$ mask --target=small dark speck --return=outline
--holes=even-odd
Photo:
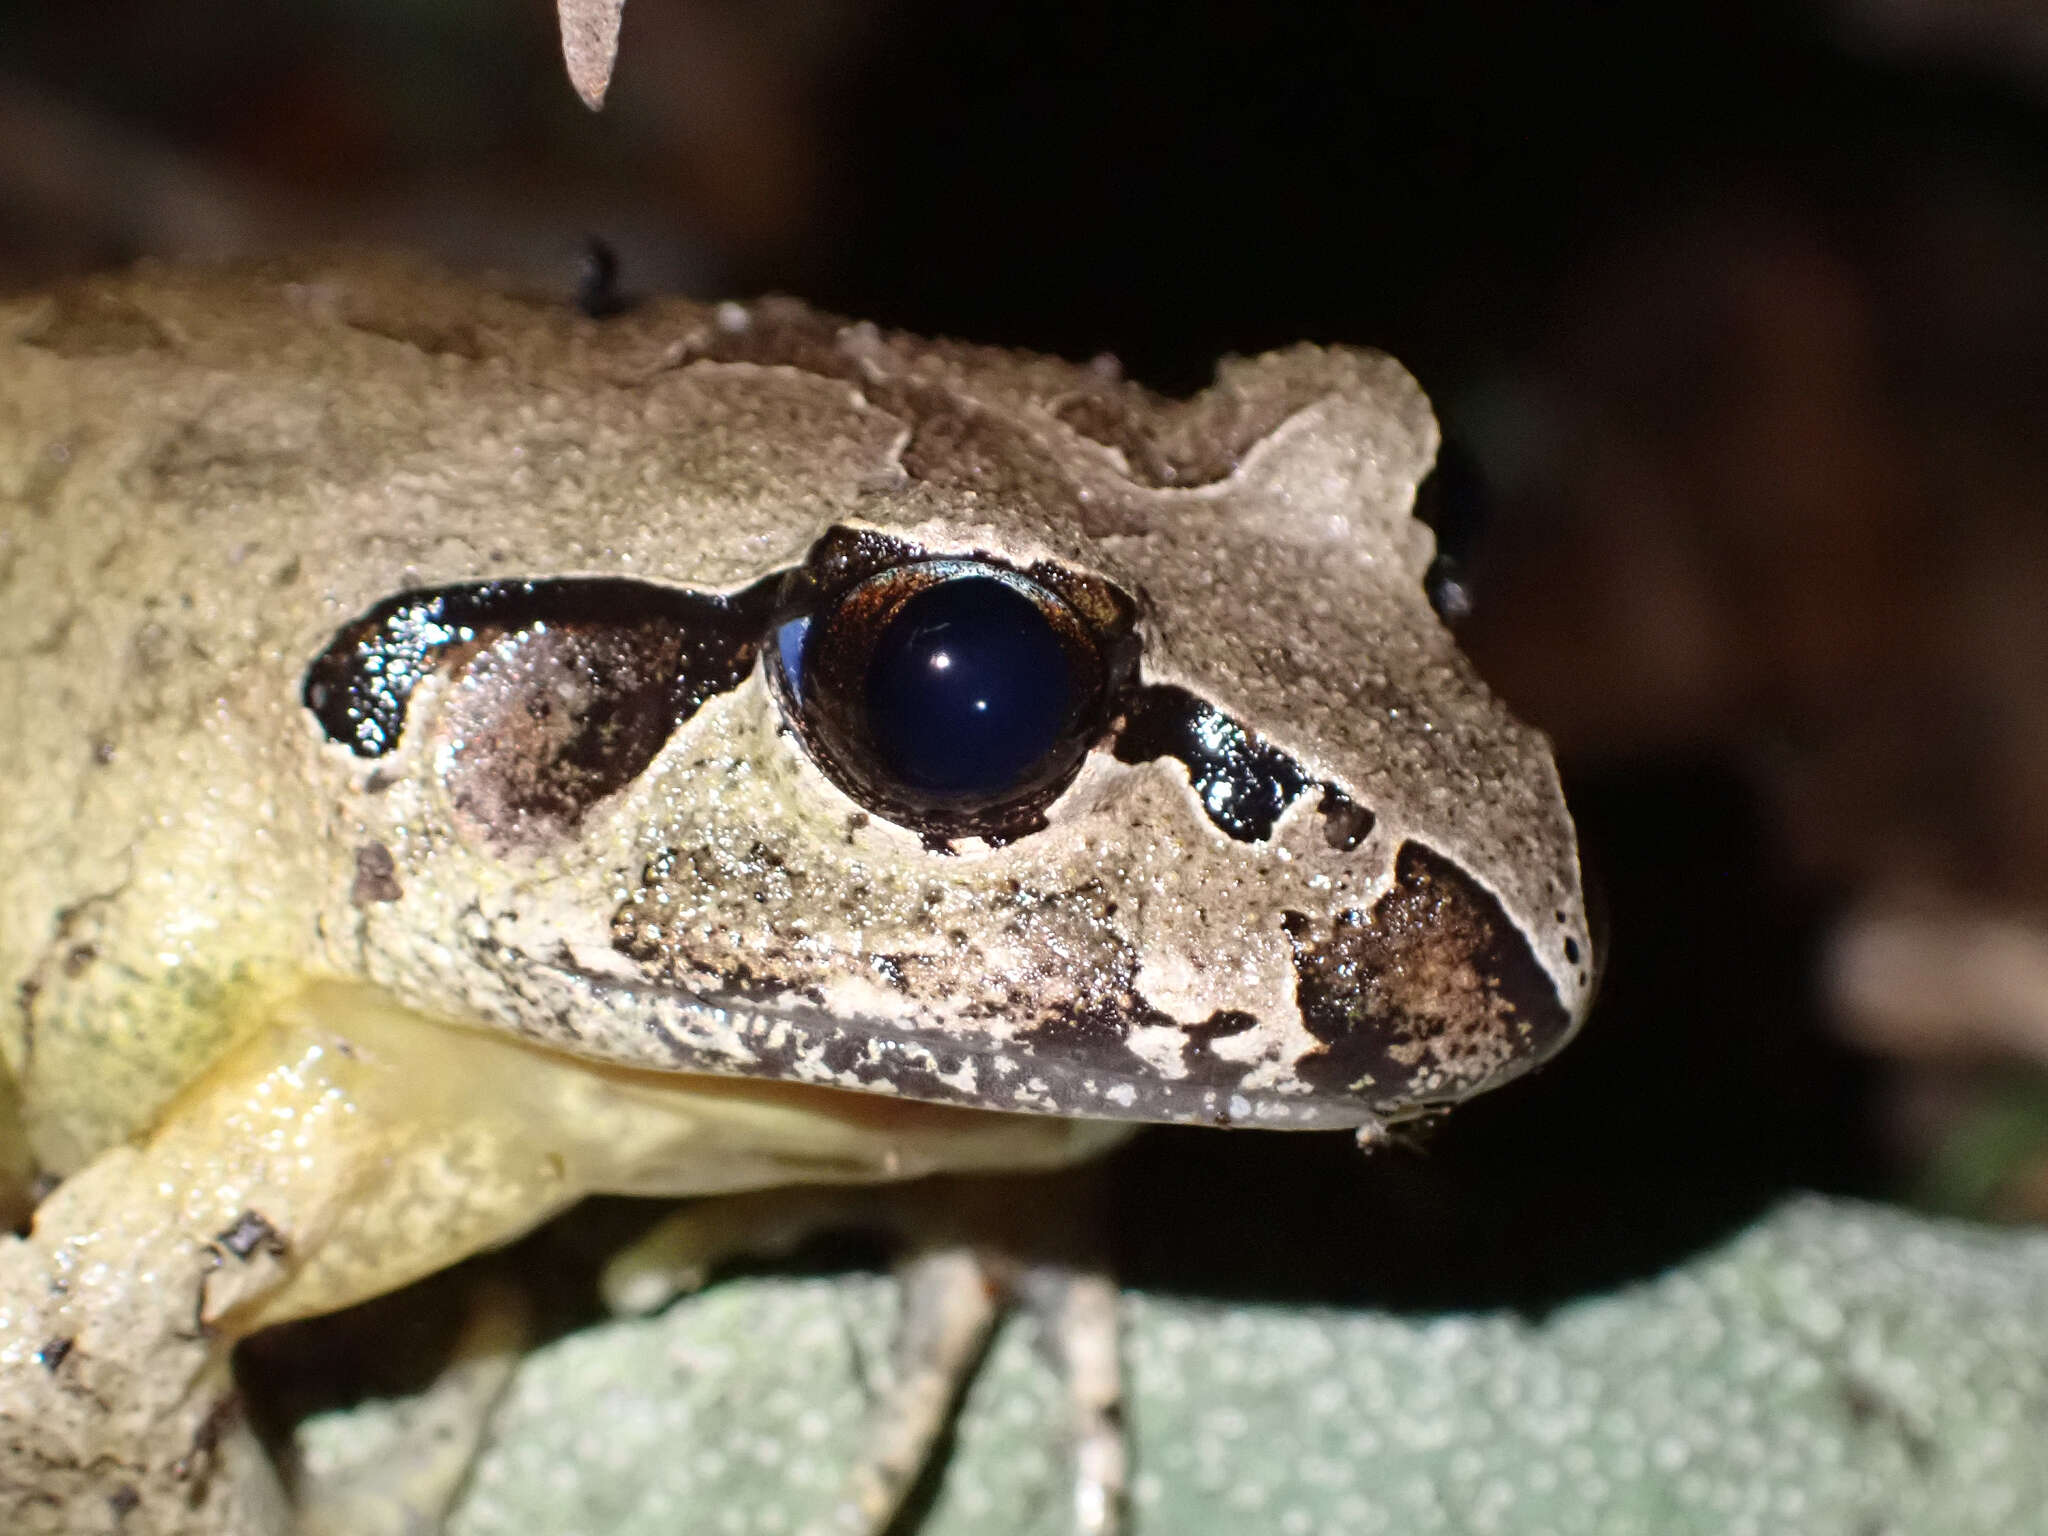
[[[253,1210],[244,1210],[230,1227],[215,1235],[214,1242],[236,1257],[245,1260],[260,1248],[274,1256],[282,1256],[288,1251],[285,1239],[261,1214]]]
[[[620,289],[618,259],[610,244],[592,236],[585,243],[576,278],[575,301],[578,309],[588,318],[598,320],[610,318],[625,311],[630,305]]]
[[[1580,957],[1579,945],[1575,939],[1567,937],[1563,944],[1564,953],[1568,963],[1576,965]]]
[[[389,850],[382,843],[370,842],[360,845],[355,852],[355,874],[351,889],[351,901],[358,907],[399,901],[404,890],[396,877],[395,861]]]
[[[1369,809],[1358,804],[1336,786],[1325,783],[1318,809],[1323,818],[1325,841],[1330,848],[1343,852],[1353,851],[1370,836],[1376,824],[1375,814]]]
[[[64,973],[69,978],[76,978],[85,972],[97,958],[97,950],[91,943],[83,943],[73,947],[67,952],[63,964]]]
[[[37,1351],[34,1359],[48,1371],[55,1372],[73,1349],[74,1341],[71,1337],[59,1336],[49,1340]]]
[[[1903,1410],[1868,1384],[1844,1379],[1839,1388],[1843,1404],[1855,1428],[1886,1431],[1896,1436],[1909,1461],[1923,1474],[1931,1468],[1937,1457],[1938,1448],[1931,1438],[1908,1420]]]
[[[123,1520],[138,1507],[141,1501],[139,1493],[132,1485],[123,1484],[108,1496],[108,1504],[117,1520]]]
[[[1475,605],[1475,597],[1470,581],[1459,562],[1452,556],[1440,554],[1432,563],[1425,576],[1425,590],[1432,607],[1446,625],[1454,628],[1470,617]]]
[[[112,741],[105,738],[96,738],[91,744],[91,754],[94,765],[103,767],[108,765],[113,761],[116,749]]]
[[[286,561],[273,575],[273,584],[280,588],[292,586],[300,580],[302,573],[302,564],[300,559],[295,556]]]

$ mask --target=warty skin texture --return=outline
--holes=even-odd
[[[221,273],[146,269],[0,305],[0,774],[0,1052],[13,1085],[16,1171],[71,1177],[0,1265],[16,1371],[53,1337],[101,1339],[46,1376],[114,1369],[150,1383],[117,1436],[87,1409],[45,1416],[26,1389],[0,1408],[41,1424],[27,1485],[106,1444],[201,1440],[228,1339],[265,1321],[344,1304],[516,1233],[590,1189],[682,1193],[1064,1162],[1107,1145],[1119,1119],[1370,1128],[1505,1081],[1563,1044],[1589,1002],[1593,965],[1571,828],[1546,745],[1486,693],[1425,600],[1431,537],[1408,513],[1437,441],[1427,402],[1399,365],[1374,353],[1306,347],[1225,364],[1212,390],[1167,403],[1097,367],[887,334],[778,302],[716,308],[664,300],[607,320],[384,261]],[[799,748],[757,666],[679,721],[631,780],[563,817],[511,825],[459,784],[495,702],[474,649],[435,652],[388,752],[352,753],[306,705],[307,667],[380,602],[466,583],[599,578],[733,595],[800,565],[832,528],[867,530],[925,552],[1067,567],[1108,583],[1136,605],[1143,686],[1179,690],[1296,766],[1305,785],[1261,839],[1226,836],[1176,757],[1121,761],[1105,738],[1027,836],[946,850],[853,804]],[[515,708],[551,686],[547,657],[516,630],[495,657]],[[151,1298],[184,1283],[212,1334],[196,1342]],[[278,1240],[223,1257],[219,1238],[254,1210]],[[50,1283],[93,1250],[101,1288]],[[168,1472],[138,1452],[140,1508]]]

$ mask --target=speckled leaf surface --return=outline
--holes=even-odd
[[[2039,1533],[2048,1518],[2048,1237],[1931,1222],[1891,1210],[1806,1199],[1786,1205],[1732,1242],[1653,1282],[1565,1307],[1538,1324],[1499,1314],[1412,1320],[1367,1313],[1236,1308],[1141,1294],[1128,1297],[1126,1352],[1136,1464],[1134,1531],[1188,1536],[1206,1533],[1678,1536],[1778,1532],[1879,1536]],[[886,1279],[724,1283],[656,1318],[584,1331],[525,1360],[451,1528],[460,1536],[620,1536],[792,1532],[825,1504],[854,1443],[866,1376],[884,1356],[895,1302]],[[1024,1319],[999,1335],[969,1398],[922,1536],[1055,1536],[1066,1528],[1055,1384]],[[374,1427],[369,1408],[306,1425],[305,1441],[333,1450]]]

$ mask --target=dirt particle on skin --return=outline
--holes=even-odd
[[[228,1228],[215,1235],[214,1242],[227,1252],[245,1261],[259,1249],[280,1258],[289,1250],[285,1239],[260,1212],[245,1209]]]
[[[355,853],[355,874],[351,889],[351,901],[358,907],[379,903],[394,903],[401,899],[404,890],[397,879],[394,858],[386,846],[375,841],[358,846]]]

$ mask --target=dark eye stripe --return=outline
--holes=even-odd
[[[588,632],[660,629],[674,636],[662,686],[671,725],[686,719],[709,697],[738,685],[751,670],[782,575],[777,575],[732,596],[698,593],[619,579],[591,578],[467,583],[403,593],[376,606],[342,629],[307,669],[301,697],[330,739],[369,759],[389,754],[401,739],[412,694],[422,679],[456,654],[470,655],[510,635],[539,625]]]
[[[1190,786],[1212,824],[1234,840],[1249,843],[1269,840],[1280,815],[1316,783],[1295,757],[1271,744],[1190,692],[1172,685],[1147,685],[1134,693],[1112,749],[1118,761],[1134,764],[1171,756],[1187,768]],[[1373,810],[1359,804],[1335,784],[1323,782],[1317,809],[1328,845],[1343,852],[1355,849],[1370,836],[1377,822]]]
[[[1236,841],[1253,842],[1268,839],[1280,814],[1306,790],[1311,780],[1296,761],[1184,689],[1157,684],[1138,691],[1113,749],[1118,760],[1135,764],[1171,755],[1187,766],[1191,785],[1212,822]]]
[[[1130,685],[1136,666],[1135,606],[1103,581],[1060,570],[1018,571],[984,559],[936,557],[879,534],[833,530],[797,571],[779,573],[729,596],[608,578],[473,582],[397,594],[342,628],[306,671],[301,698],[330,738],[364,759],[385,756],[400,743],[414,689],[434,670],[498,652],[507,638],[545,627],[573,652],[588,691],[589,731],[560,726],[553,752],[593,786],[617,787],[642,769],[669,734],[709,698],[744,681],[765,643],[782,709],[820,767],[865,808],[940,841],[957,835],[1012,837],[1032,829],[1116,713],[1124,717],[1111,749],[1126,764],[1176,757],[1211,823],[1239,842],[1266,841],[1281,814],[1315,782],[1298,761],[1181,687]],[[1373,814],[1325,784],[1321,805],[1332,846],[1353,848],[1372,830]],[[593,740],[631,753],[593,764]],[[554,785],[563,775],[537,762],[526,778]]]

